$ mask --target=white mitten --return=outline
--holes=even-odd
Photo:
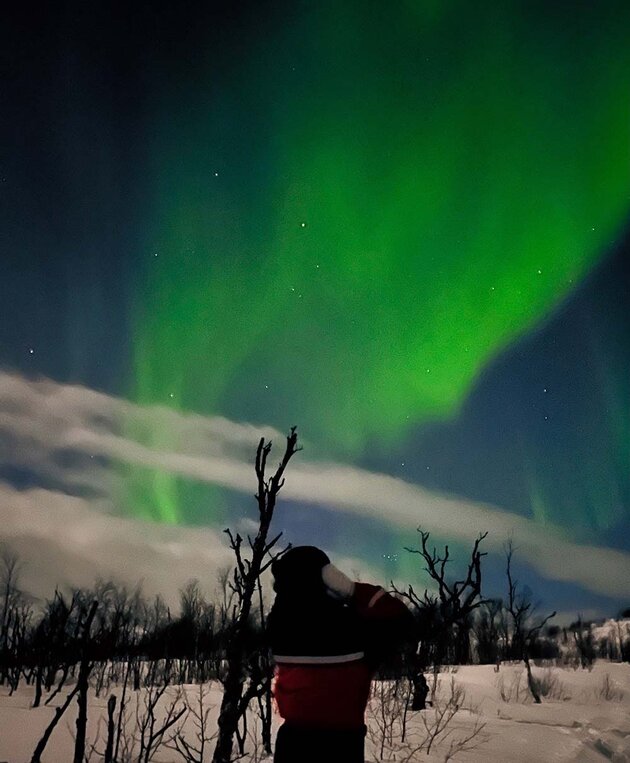
[[[333,598],[340,600],[345,600],[350,599],[354,592],[355,584],[342,572],[331,563],[329,563],[322,568],[322,579],[327,589],[327,593]]]

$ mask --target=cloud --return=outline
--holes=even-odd
[[[179,589],[191,578],[199,578],[204,590],[213,593],[219,571],[233,561],[221,533],[209,528],[176,527],[110,516],[101,507],[78,497],[48,490],[36,489],[18,491],[5,483],[0,483],[0,515],[3,521],[0,536],[23,561],[23,577],[27,589],[36,596],[49,596],[56,585],[91,585],[96,577],[111,578],[132,586],[141,581],[144,593],[152,596],[160,592],[169,604],[177,602]]]
[[[55,489],[19,491],[7,482],[0,488],[0,537],[38,537],[41,542],[92,562],[95,570],[114,567],[167,587],[165,570],[172,566],[172,586],[212,568],[211,559],[216,559],[215,570],[229,560],[221,535],[210,529],[172,527],[120,518],[122,507],[116,505],[118,471],[109,465],[114,462],[156,469],[252,495],[256,487],[252,464],[253,450],[260,437],[273,438],[278,448],[283,446],[285,436],[274,429],[233,422],[223,418],[181,413],[160,406],[144,407],[82,387],[0,373],[0,467],[22,468],[55,485]],[[418,526],[452,540],[469,541],[482,529],[491,531],[486,544],[498,549],[509,535],[514,538],[519,554],[547,578],[577,583],[599,593],[624,596],[630,573],[630,555],[613,549],[572,543],[558,527],[539,525],[524,517],[494,507],[432,492],[394,477],[339,464],[306,461],[304,452],[292,462],[282,494],[283,499],[322,505],[351,516],[368,517],[395,528],[414,530]]]

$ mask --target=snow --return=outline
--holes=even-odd
[[[425,751],[415,753],[409,760],[443,761],[451,743],[466,736],[475,725],[485,724],[473,742],[476,749],[456,753],[453,759],[470,763],[528,763],[534,761],[574,761],[585,763],[609,760],[615,763],[630,762],[630,665],[598,661],[591,671],[559,667],[536,667],[533,674],[546,683],[548,692],[541,705],[534,704],[527,693],[524,670],[521,665],[502,665],[497,674],[493,666],[464,666],[440,673],[437,706],[446,701],[453,685],[465,693],[443,740],[438,740],[428,756]],[[54,713],[53,707],[30,708],[34,688],[23,685],[11,698],[6,687],[0,687],[0,761],[11,763],[29,763],[36,744]],[[43,758],[43,763],[56,763],[72,759],[74,725],[77,706],[73,704],[54,731]],[[99,724],[106,714],[107,693],[96,698],[92,692],[89,706],[88,743],[94,742]],[[422,719],[430,726],[436,709],[429,709],[424,713],[410,713],[408,739],[418,741],[426,735]],[[211,733],[215,730],[221,695],[219,684],[206,685],[205,707],[212,707],[209,717]],[[374,717],[368,715],[369,732],[365,760],[371,763],[380,759],[376,755],[378,727]],[[405,760],[411,748],[395,742],[386,749],[383,760]],[[182,759],[176,752],[162,748],[155,759],[158,763],[173,763]],[[194,707],[199,695],[199,686],[184,686],[183,691],[188,702]],[[190,716],[181,732],[194,742],[195,727]],[[136,698],[142,706],[147,690],[141,690],[137,696],[131,691],[131,710],[135,710]],[[171,687],[162,702],[162,708],[176,697],[177,687]],[[250,743],[250,755],[243,759],[252,763],[261,759],[261,749],[255,754]],[[210,760],[214,744],[210,742],[204,759]],[[256,722],[252,715],[249,726],[254,729]],[[97,750],[105,747],[101,738]],[[94,754],[91,761],[103,760]]]
[[[605,760],[630,761],[630,665],[599,661],[591,671],[560,668],[533,668],[536,677],[551,676],[556,683],[551,696],[545,697],[541,705],[536,705],[527,694],[525,675],[522,666],[502,666],[497,675],[492,666],[463,666],[457,671],[456,680],[465,689],[473,704],[478,702],[478,709],[486,724],[484,731],[488,739],[478,751],[457,756],[460,761],[515,763],[537,761],[600,761]],[[521,693],[508,702],[501,698],[500,681],[508,689],[518,685]],[[605,699],[603,689],[606,675],[610,677],[611,699]],[[510,695],[504,688],[504,696]]]

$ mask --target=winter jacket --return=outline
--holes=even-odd
[[[324,592],[309,591],[309,596],[298,598],[278,595],[269,616],[268,634],[276,666],[274,693],[279,715],[292,725],[308,728],[331,729],[362,729],[373,671],[381,659],[395,648],[408,633],[413,619],[405,605],[379,587],[356,582],[353,597],[346,603],[335,601]]]

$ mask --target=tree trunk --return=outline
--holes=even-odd
[[[256,454],[256,473],[258,481],[257,499],[259,511],[258,531],[253,542],[248,538],[251,548],[251,561],[245,560],[241,552],[242,538],[238,533],[235,537],[229,529],[225,531],[230,538],[231,547],[235,554],[237,564],[234,576],[238,599],[238,609],[229,634],[229,642],[226,655],[227,670],[223,685],[223,696],[218,721],[218,737],[213,757],[213,763],[230,763],[234,737],[237,733],[239,720],[246,712],[248,700],[254,697],[249,693],[243,698],[246,679],[247,649],[247,631],[253,598],[261,574],[271,561],[265,565],[265,559],[282,534],[268,542],[268,535],[278,493],[284,484],[283,473],[290,459],[297,451],[297,434],[294,426],[287,438],[286,449],[282,460],[273,476],[268,481],[265,477],[266,462],[272,445],[261,437]]]
[[[98,601],[93,601],[84,625],[81,647],[81,658],[77,683],[76,687],[78,692],[77,696],[78,712],[76,723],[76,736],[73,763],[83,763],[85,755],[89,677],[93,666],[89,659],[88,647],[90,636],[90,630],[98,605]]]
[[[412,675],[413,692],[411,707],[411,711],[421,711],[426,709],[426,698],[429,691],[429,687],[424,674],[422,672]]]
[[[113,763],[113,754],[115,730],[115,726],[114,715],[116,703],[116,696],[113,694],[109,697],[107,706],[108,718],[108,722],[107,727],[108,729],[106,747],[104,759],[104,763]]]
[[[36,669],[35,686],[35,694],[33,703],[32,707],[35,708],[39,707],[40,705],[42,694],[42,676],[43,668],[40,664]]]
[[[527,675],[528,686],[534,700],[536,704],[541,704],[541,698],[536,686],[536,683],[531,670],[530,659],[526,656],[523,658],[525,663]]]
[[[241,667],[229,660],[227,673],[224,683],[224,690],[218,722],[218,738],[213,758],[213,763],[230,763],[232,758],[233,740],[237,730],[239,718],[239,706],[243,691],[244,679],[239,675]]]
[[[272,719],[273,715],[272,710],[272,703],[271,682],[266,690],[263,698],[261,701],[262,732],[261,732],[263,748],[266,753],[270,755],[272,754]]]
[[[52,721],[46,729],[43,736],[38,743],[31,759],[31,763],[41,763],[41,756],[55,727],[65,712],[77,691],[76,686],[68,695],[63,705],[55,709],[55,714]]]

